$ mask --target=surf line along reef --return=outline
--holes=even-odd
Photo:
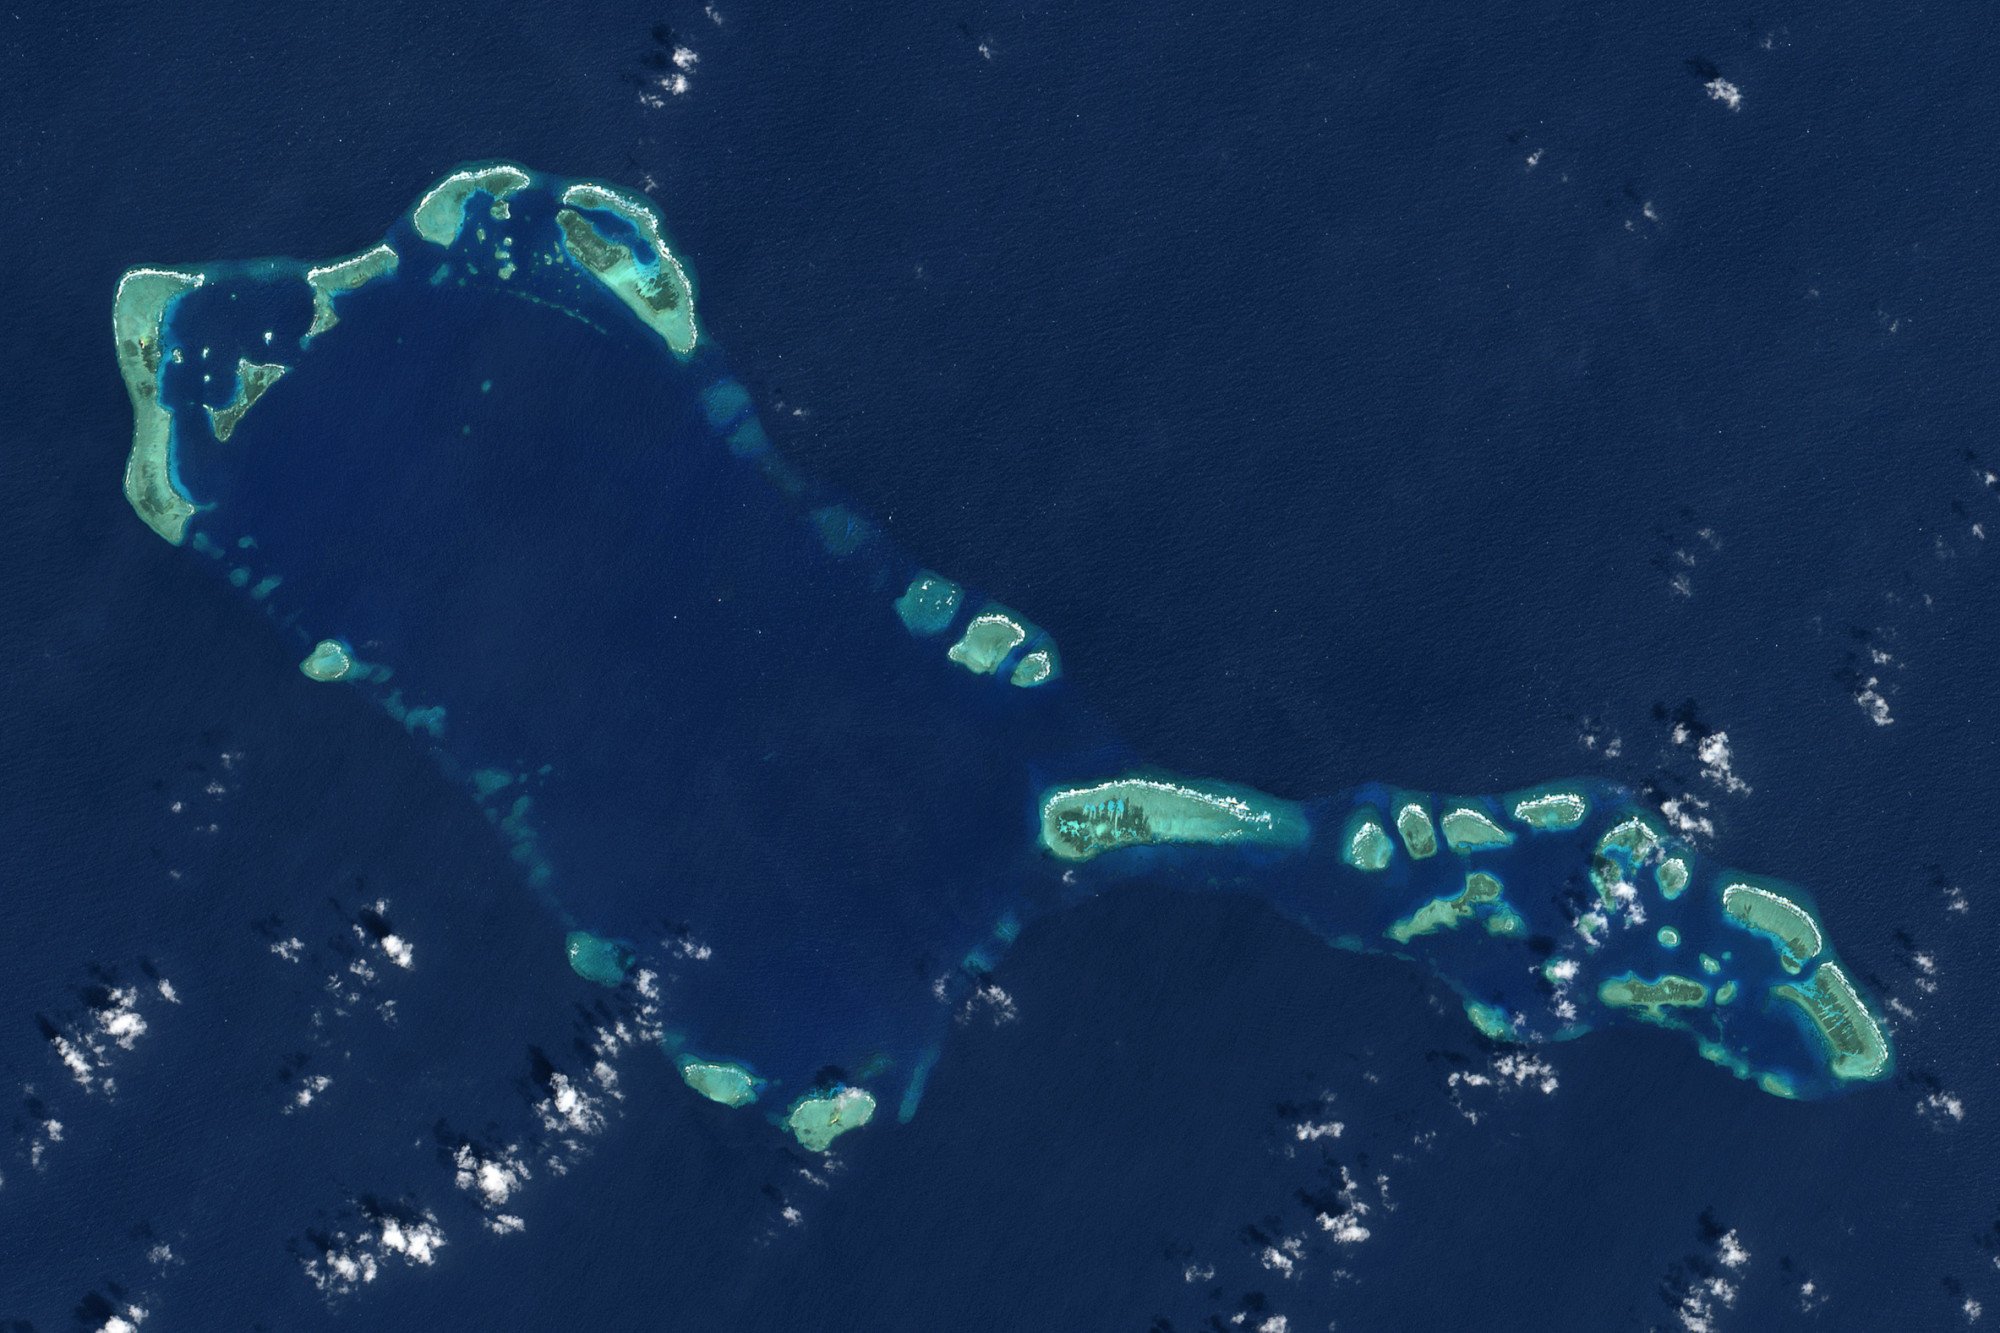
[[[953,1017],[994,1001],[990,971],[1025,922],[1125,878],[1254,895],[1335,946],[1395,954],[1431,968],[1489,1040],[1536,1043],[1639,1022],[1683,1031],[1709,1061],[1780,1096],[1819,1096],[1890,1073],[1886,1033],[1799,888],[1714,865],[1617,784],[1579,779],[1497,795],[1445,796],[1373,784],[1306,802],[1150,770],[1064,682],[1056,641],[1014,608],[911,560],[859,512],[784,461],[697,316],[698,285],[650,198],[493,161],[439,180],[375,243],[342,260],[133,267],[116,287],[112,331],[135,419],[124,494],[149,527],[248,598],[296,652],[302,680],[354,690],[405,731],[487,816],[525,883],[552,915],[551,948],[585,985],[658,988],[666,1051],[693,1092],[726,1107],[755,1108],[815,1152],[889,1107],[910,1116]]]

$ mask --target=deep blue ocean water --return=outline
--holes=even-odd
[[[220,6],[10,10],[0,69],[8,166],[4,487],[0,931],[0,1318],[92,1330],[136,1304],[152,1328],[1050,1328],[1343,1327],[1955,1327],[2000,1296],[1995,1048],[1981,1001],[1994,938],[1994,442],[1991,20],[1977,11],[1409,11],[743,11],[286,14]],[[1498,790],[1577,771],[1647,786],[1711,822],[1718,856],[1809,884],[1844,955],[1894,1013],[1899,1078],[1834,1101],[1789,1106],[1716,1072],[1672,1035],[1620,1031],[1533,1053],[1553,1070],[1517,1081],[1437,985],[1395,962],[1336,953],[1251,905],[1134,885],[1029,929],[998,975],[1020,1017],[956,1033],[916,1120],[845,1139],[837,1176],[681,1089],[664,1060],[627,1057],[617,1113],[560,1176],[540,1166],[512,1203],[526,1231],[488,1234],[443,1149],[532,1101],[530,1051],[569,1052],[596,1021],[484,822],[374,710],[303,681],[289,642],[133,520],[116,487],[131,424],[107,335],[111,285],[128,264],[353,251],[453,163],[497,154],[651,191],[701,277],[705,315],[785,454],[858,499],[918,558],[999,592],[1059,635],[1069,681],[1158,763],[1305,796],[1375,777],[1446,790]],[[446,1247],[331,1300],[302,1269],[373,1200],[414,1200],[438,1215]],[[50,1042],[129,987],[147,1029],[77,1084]],[[384,898],[418,965],[335,995],[363,908]],[[675,45],[699,54],[683,94],[661,85]],[[1343,1242],[1314,1219],[1361,1201]],[[1695,743],[1721,732],[1732,765],[1704,765]]]

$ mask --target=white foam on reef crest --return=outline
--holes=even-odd
[[[434,244],[448,247],[456,241],[464,224],[465,205],[473,194],[482,191],[494,198],[497,207],[504,209],[507,197],[531,184],[531,178],[525,170],[511,163],[494,163],[460,170],[444,178],[420,199],[411,214],[412,222],[419,235]]]
[[[162,353],[164,324],[172,306],[181,296],[205,284],[204,273],[137,266],[122,275],[113,299],[114,346],[134,413],[134,438],[124,477],[124,492],[137,513],[161,536],[176,546],[184,540],[187,522],[198,509],[173,483],[171,463],[174,416],[159,400],[159,380],[167,359]]]

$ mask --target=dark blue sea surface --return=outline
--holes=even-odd
[[[36,1329],[169,1328],[897,1328],[1962,1327],[2000,1296],[1999,1049],[1983,1004],[1995,951],[1996,382],[1992,20],[1979,11],[1288,9],[740,10],[289,13],[224,6],[34,7],[7,15],[0,78],[13,258],[4,281],[0,713],[0,1075],[0,1316]],[[379,710],[300,675],[296,645],[134,518],[118,490],[132,419],[110,350],[110,291],[130,264],[353,253],[454,163],[500,155],[649,192],[700,277],[703,314],[782,454],[868,511],[913,558],[998,594],[1059,637],[1069,688],[1154,763],[1304,798],[1375,778],[1437,791],[1503,791],[1571,772],[1643,789],[1718,859],[1808,884],[1841,955],[1891,1017],[1899,1074],[1835,1099],[1787,1104],[1711,1067],[1678,1035],[1631,1029],[1530,1049],[1487,1044],[1444,985],[1399,962],[1335,951],[1257,903],[1133,880],[1028,927],[992,979],[1004,996],[952,1027],[918,1116],[843,1138],[834,1164],[786,1145],[762,1120],[701,1103],[549,944],[550,918],[477,810]],[[595,1122],[541,1125],[549,1072],[605,1059]]]

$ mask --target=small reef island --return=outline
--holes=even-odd
[[[650,198],[489,161],[436,181],[381,239],[337,261],[133,267],[116,287],[111,331],[135,419],[123,490],[140,519],[262,609],[312,684],[339,684],[373,705],[481,809],[551,923],[551,963],[658,1016],[649,1032],[692,1092],[725,1109],[757,1108],[805,1150],[821,1154],[888,1104],[912,1116],[945,1034],[991,994],[991,971],[1026,922],[1128,879],[1255,895],[1334,946],[1407,957],[1454,991],[1482,1041],[1531,1044],[1635,1022],[1682,1031],[1706,1060],[1781,1097],[1814,1097],[1888,1076],[1894,1062],[1885,1026],[1834,951],[1811,899],[1796,886],[1715,866],[1625,787],[1587,778],[1496,795],[1444,796],[1372,783],[1307,801],[1149,769],[1066,684],[1054,638],[1014,609],[911,559],[842,499],[785,463],[696,315],[698,288]]]

